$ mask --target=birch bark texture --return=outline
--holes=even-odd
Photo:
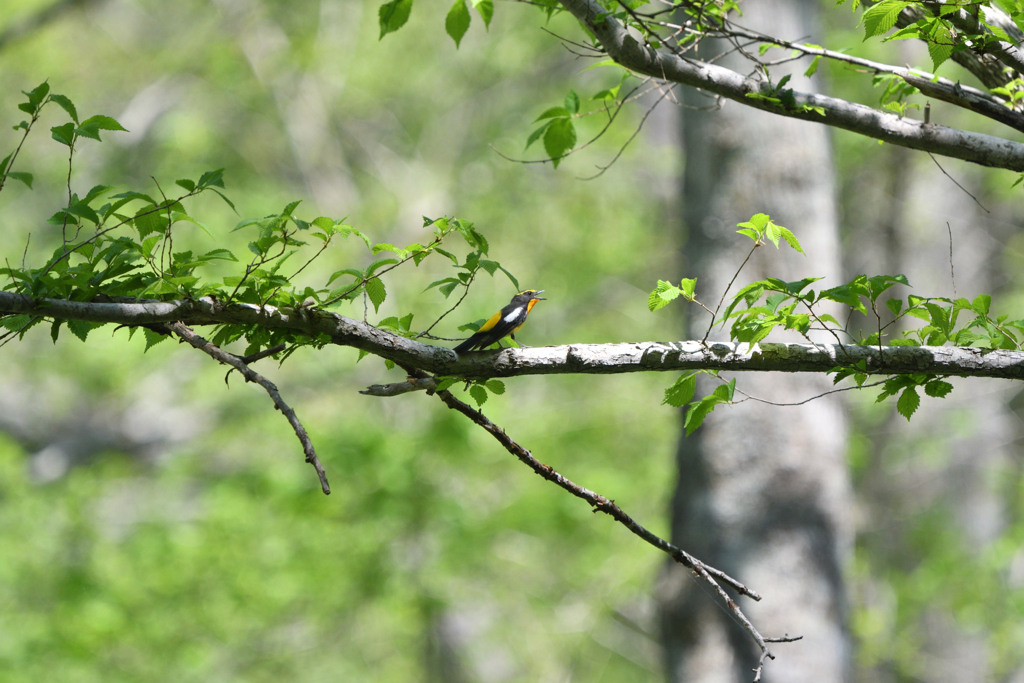
[[[792,683],[850,680],[850,647],[844,567],[852,553],[852,499],[845,459],[847,419],[841,398],[829,396],[798,407],[774,407],[750,401],[715,411],[691,437],[682,436],[677,451],[678,480],[671,503],[672,541],[755,587],[765,597],[761,603],[744,603],[748,615],[765,636],[802,635],[803,641],[772,646],[777,659],[766,664],[762,680]],[[750,242],[735,233],[736,224],[761,211],[796,233],[809,256],[770,247],[758,249],[734,286],[768,275],[793,280],[807,276],[825,276],[829,287],[839,283],[841,264],[834,175],[828,128],[765,114],[727,101],[715,111],[716,99],[688,88],[683,95],[682,134],[685,158],[681,203],[685,242],[683,275],[698,278],[698,299],[715,303],[750,248]],[[758,657],[753,643],[681,568],[667,565],[658,583],[667,680],[691,683],[750,681]],[[744,22],[784,39],[816,35],[817,4],[810,0],[762,0],[744,4]],[[775,402],[795,402],[829,389],[828,377],[792,377],[774,373],[740,378],[741,390]],[[734,50],[717,63],[748,73],[754,66]],[[694,314],[687,334],[699,339],[708,325],[706,317]],[[703,59],[733,49],[729,44],[702,45]],[[791,84],[798,88],[809,82],[796,70]],[[781,69],[770,74],[775,83],[787,72]]]

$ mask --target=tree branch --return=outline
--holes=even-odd
[[[364,350],[400,365],[414,367],[435,374],[477,379],[529,375],[570,374],[617,374],[635,372],[693,370],[805,372],[824,373],[839,366],[851,367],[863,361],[863,372],[872,375],[926,374],[1024,379],[1024,351],[944,346],[859,346],[848,344],[742,343],[688,341],[581,344],[475,352],[459,355],[448,348],[423,344],[369,324],[334,313],[302,309],[293,310],[249,304],[225,304],[210,298],[165,302],[128,300],[105,303],[79,302],[56,299],[35,300],[23,294],[0,292],[0,315],[25,314],[57,319],[116,323],[131,326],[180,321],[186,325],[223,324],[255,325],[268,329],[287,329],[310,336],[328,335],[332,343]]]
[[[688,59],[638,43],[623,25],[593,0],[559,0],[560,4],[592,31],[613,60],[632,71],[708,91],[749,106],[783,116],[825,124],[901,146],[960,159],[985,166],[1024,171],[1024,144],[996,137],[910,120],[863,105],[823,95],[793,91],[795,106],[788,108],[756,96],[768,93],[766,84],[723,67]],[[824,110],[823,116],[811,107]]]
[[[277,387],[270,381],[250,368],[240,357],[226,352],[197,334],[182,322],[171,322],[164,325],[167,330],[175,334],[188,343],[222,363],[229,365],[239,371],[247,381],[255,382],[265,389],[278,409],[283,413],[295,432],[304,450],[307,462],[315,468],[325,495],[330,495],[330,489],[325,472],[317,456],[309,436],[292,408],[283,400]]]
[[[491,421],[481,412],[458,399],[445,389],[437,394],[448,407],[466,416],[489,433],[507,450],[540,476],[590,504],[595,512],[602,512],[610,516],[646,542],[669,555],[677,562],[688,568],[713,587],[732,612],[769,658],[774,658],[768,650],[765,640],[715,578],[728,585],[741,594],[760,601],[760,596],[740,582],[721,571],[706,565],[686,552],[652,533],[634,520],[612,501],[569,480],[551,467],[539,461],[527,450],[510,438],[505,431]]]

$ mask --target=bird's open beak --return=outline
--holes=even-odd
[[[546,298],[537,296],[535,295],[536,296],[532,297],[533,299],[538,300],[546,300]],[[534,294],[539,294],[544,292],[546,290],[539,290]]]

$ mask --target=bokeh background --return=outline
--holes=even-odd
[[[364,386],[403,377],[350,349],[299,350],[283,367],[259,363],[307,424],[334,490],[325,498],[293,435],[263,394],[191,349],[164,342],[144,353],[144,340],[107,326],[82,343],[67,333],[53,344],[45,327],[0,349],[0,675],[3,681],[408,681],[662,681],[655,585],[665,558],[621,528],[530,473],[478,429],[423,394],[376,400],[356,393]],[[221,166],[240,216],[262,216],[302,198],[299,215],[343,217],[377,241],[401,244],[425,239],[421,216],[456,215],[474,222],[489,240],[492,254],[526,286],[548,291],[520,337],[530,345],[681,338],[682,306],[648,313],[645,298],[657,280],[684,277],[685,230],[680,227],[678,107],[662,106],[609,172],[587,181],[633,135],[650,99],[627,109],[602,140],[562,165],[513,163],[499,156],[539,159],[539,149],[522,152],[534,118],[574,89],[584,98],[618,83],[618,74],[575,56],[555,36],[580,37],[576,22],[517,3],[499,3],[489,32],[477,15],[459,50],[443,32],[446,3],[419,0],[405,29],[379,40],[376,1],[157,0],[4,0],[0,21],[0,123],[17,124],[22,94],[44,80],[74,101],[81,115],[112,115],[131,131],[81,143],[71,183],[80,194],[99,182],[149,192]],[[927,671],[1024,681],[1024,493],[1016,385],[962,382],[943,406],[930,406],[911,426],[871,396],[853,397],[849,460],[855,486],[857,550],[848,570],[855,676],[864,680],[916,680]],[[957,227],[958,285],[1003,295],[1007,313],[1022,306],[1020,202],[1009,175],[941,162],[987,205],[984,215],[929,160],[838,132],[833,136],[848,273],[902,271],[931,294],[950,295],[945,220]],[[668,376],[515,378],[484,410],[542,461],[615,501],[656,533],[667,535],[679,414],[660,404]],[[0,197],[0,252],[7,258],[43,259],[57,238],[44,220],[62,205],[67,156],[45,129],[64,120],[52,107],[24,148],[18,168],[36,174],[34,190],[12,182]],[[371,320],[412,312],[420,329],[451,305],[427,284],[451,272],[437,257],[388,279],[389,298]],[[228,233],[239,219],[215,196],[189,207],[212,230],[175,237],[193,248],[245,250],[245,236]],[[516,291],[501,273],[478,280],[461,308],[434,331],[455,338],[457,325],[488,315]],[[354,239],[328,251],[304,276],[317,285],[333,271],[373,260]],[[856,14],[828,15],[828,34],[840,44],[859,45]],[[825,72],[834,92],[870,99],[870,84],[839,69]],[[603,123],[596,115],[580,121],[582,140]],[[0,150],[14,147],[18,134],[1,128]],[[361,302],[340,312],[362,317]]]

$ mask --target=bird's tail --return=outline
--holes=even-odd
[[[477,340],[475,335],[461,343],[453,349],[455,353],[460,354],[468,351],[472,349],[475,344]]]

